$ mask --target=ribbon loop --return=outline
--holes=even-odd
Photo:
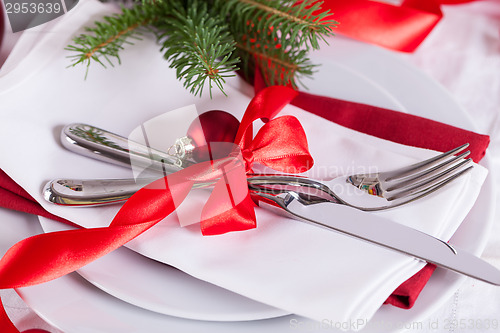
[[[273,86],[263,90],[252,100],[243,117],[235,141],[241,149],[241,166],[225,172],[222,178],[217,182],[211,195],[204,208],[200,224],[203,235],[211,235],[254,228],[256,225],[254,209],[255,205],[249,196],[245,173],[251,171],[253,163],[257,162],[279,171],[292,173],[303,172],[312,167],[313,160],[309,152],[305,133],[298,119],[292,116],[284,116],[272,119],[280,110],[296,96],[297,92],[290,88]],[[253,121],[261,119],[266,122],[254,138],[251,138]],[[242,195],[243,188],[246,195]]]
[[[306,135],[300,123],[296,117],[290,116],[284,116],[270,120],[260,129],[253,141],[249,144],[249,148],[253,153],[254,161],[260,163],[280,172],[291,173],[300,173],[309,170],[313,165],[313,159],[309,152],[307,142]]]

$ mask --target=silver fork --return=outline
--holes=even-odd
[[[257,195],[279,194],[291,189],[308,198],[308,202],[326,201],[345,205],[365,211],[375,211],[399,206],[421,198],[441,188],[471,170],[471,159],[464,159],[469,153],[468,151],[455,156],[467,148],[468,143],[459,147],[422,162],[397,170],[372,174],[359,174],[341,177],[328,181],[320,181],[298,176],[286,175],[249,175],[248,182],[250,190]],[[60,205],[83,206],[91,206],[118,203],[126,200],[142,187],[163,175],[159,174],[157,178],[137,179],[58,179],[50,181],[44,188],[44,196],[46,200]],[[147,156],[144,152],[152,151],[149,147],[136,143],[126,149],[122,148],[127,139],[115,134],[87,125],[82,125],[106,134],[106,144],[104,148],[102,142],[96,143],[93,138],[87,140],[85,136],[68,139],[68,128],[74,124],[66,127],[62,133],[62,141],[69,150],[108,162],[113,162],[124,166],[124,154]],[[169,170],[162,166],[163,171]],[[167,167],[173,165],[168,163]]]
[[[291,190],[302,196],[303,203],[311,204],[323,201],[327,201],[348,206],[365,211],[378,211],[403,205],[424,197],[438,190],[463,175],[472,170],[471,159],[463,159],[469,155],[470,151],[463,152],[470,144],[466,144],[424,161],[396,170],[371,174],[358,174],[338,177],[329,181],[319,181],[308,178],[285,175],[251,175],[248,182],[251,190],[261,193],[272,194],[281,194]]]

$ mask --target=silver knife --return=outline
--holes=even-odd
[[[370,219],[353,219],[347,215],[343,217],[344,212],[348,213],[350,209],[344,206],[332,205],[326,202],[310,201],[294,191],[289,191],[278,195],[272,195],[264,193],[258,193],[259,206],[272,210],[279,214],[310,223],[327,229],[332,230],[391,249],[467,276],[495,285],[500,285],[500,270],[483,260],[465,251],[459,249],[437,238],[417,230],[370,213]]]

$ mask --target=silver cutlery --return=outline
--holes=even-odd
[[[271,194],[279,188],[291,188],[299,192],[305,192],[321,200],[344,205],[366,211],[376,211],[396,207],[419,199],[441,188],[471,170],[471,159],[463,159],[470,153],[467,151],[455,157],[469,145],[465,144],[459,147],[429,159],[397,170],[372,174],[360,174],[338,177],[329,181],[320,181],[294,175],[249,175],[248,180],[250,190]],[[86,124],[70,124],[63,129],[61,137],[64,146],[71,151],[90,157],[122,166],[140,165],[157,172],[157,178],[117,179],[56,179],[47,183],[44,188],[44,196],[46,200],[60,205],[89,206],[118,203],[126,200],[141,188],[167,173],[180,170],[182,163],[178,162],[173,156],[132,141],[113,133]]]
[[[399,206],[429,195],[471,170],[470,159],[464,160],[468,152],[455,156],[466,148],[468,144],[459,147],[430,159],[398,170],[367,175],[360,174],[337,178],[331,181],[319,181],[299,176],[285,175],[249,175],[248,184],[252,196],[260,206],[286,216],[332,230],[391,249],[464,275],[472,277],[494,285],[500,285],[500,270],[479,258],[439,239],[419,231],[372,214],[369,219],[352,219],[346,213],[349,208],[341,209],[334,203],[366,211],[375,211]],[[125,200],[142,187],[156,178],[137,179],[78,180],[62,179],[49,182],[44,189],[45,198],[51,202],[61,205],[90,206],[120,202]],[[102,145],[94,146],[94,151],[88,149],[89,145],[80,140],[80,143],[66,145],[70,150],[107,161],[115,155],[101,153]],[[357,190],[346,197],[334,189],[340,185]],[[114,149],[114,142],[110,139],[105,148],[108,152]],[[145,152],[149,151],[147,147],[134,146],[134,150]],[[125,139],[113,134],[110,138]],[[66,135],[63,131],[62,139],[66,140]],[[128,165],[121,160],[118,164]],[[172,166],[180,167],[173,161]],[[358,198],[353,202],[349,200],[353,198]],[[163,177],[162,173],[155,178]],[[121,147],[121,152],[127,152]],[[165,162],[164,158],[159,165]]]

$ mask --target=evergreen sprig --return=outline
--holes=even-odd
[[[296,86],[298,77],[312,75],[313,66],[307,57],[308,49],[319,49],[319,41],[332,34],[332,27],[337,23],[328,18],[331,13],[321,10],[322,1],[306,0],[137,0],[131,8],[122,8],[122,14],[105,17],[92,28],[87,28],[87,33],[74,38],[74,44],[66,48],[74,52],[72,65],[85,64],[88,68],[93,61],[105,66],[103,59],[112,66],[114,61],[121,63],[119,53],[123,49],[125,44],[133,44],[133,39],[140,39],[144,31],[151,31],[156,35],[164,57],[176,71],[176,75],[193,94],[201,94],[208,80],[210,92],[214,85],[223,91],[224,78],[231,75],[240,66],[249,77],[256,69],[260,69],[267,83]]]
[[[209,81],[210,93],[213,82],[223,92],[224,77],[234,76],[233,72],[237,69],[238,58],[232,57],[235,47],[235,43],[224,21],[212,11],[210,11],[205,1],[192,1],[187,3],[187,7],[179,6],[174,9],[170,18],[155,26],[164,32],[158,36],[162,42],[162,49],[165,59],[171,63],[171,67],[176,69],[177,77],[184,81],[184,86],[196,95],[202,93],[205,81]]]
[[[223,6],[224,12],[230,16],[234,33],[243,34],[247,34],[249,27],[256,34],[255,37],[261,40],[267,40],[276,38],[282,41],[297,43],[292,46],[305,46],[309,45],[315,49],[319,48],[319,39],[324,40],[324,36],[330,35],[332,32],[331,27],[337,23],[327,17],[330,15],[329,11],[321,11],[321,1],[273,0],[225,0]]]
[[[123,44],[133,44],[132,39],[140,39],[146,27],[156,20],[165,11],[162,5],[149,5],[147,6],[134,6],[130,8],[123,7],[121,13],[110,16],[105,16],[102,21],[95,22],[95,27],[86,27],[86,34],[81,34],[73,39],[74,45],[70,45],[65,49],[77,53],[69,58],[73,59],[72,65],[85,64],[88,69],[92,61],[98,62],[106,68],[106,64],[100,59],[104,58],[109,65],[114,66],[113,59],[121,64],[119,52],[124,49]]]
[[[232,33],[237,42],[238,54],[242,59],[244,71],[247,75],[251,75],[256,67],[260,69],[267,84],[271,85],[275,84],[297,86],[297,81],[302,76],[312,76],[314,66],[310,62],[307,56],[309,48],[319,49],[319,41],[332,34],[332,28],[336,22],[328,18],[329,11],[321,11],[321,1],[307,1],[285,0],[280,1],[266,0],[227,0],[223,6],[225,12],[230,17]]]

